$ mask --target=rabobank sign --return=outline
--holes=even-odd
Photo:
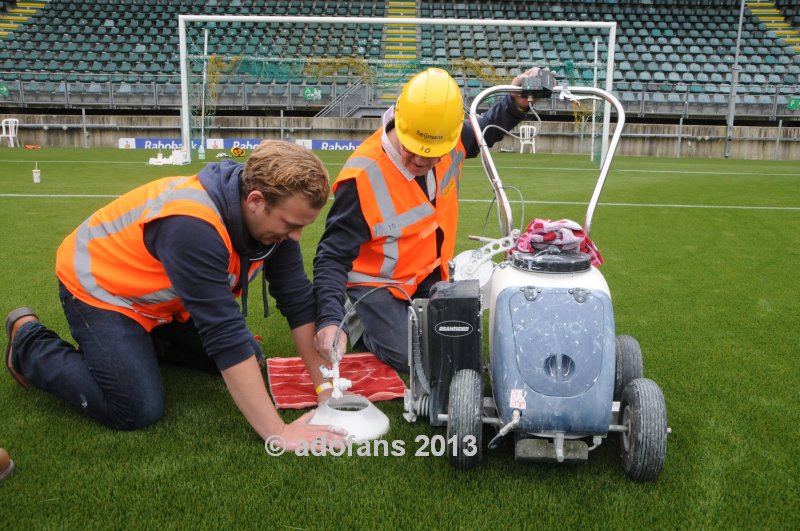
[[[224,139],[218,138],[208,138],[206,141],[206,149],[213,150],[229,150],[235,147],[239,147],[246,150],[253,150],[264,140],[260,138],[228,138]]]
[[[169,151],[182,149],[182,141],[178,138],[119,138],[119,149],[148,149]],[[249,151],[254,149],[264,140],[260,138],[207,138],[205,144],[206,150],[223,150],[227,151],[234,147],[238,147]],[[362,141],[334,140],[315,140],[295,140],[295,142],[314,150],[354,151],[360,145]],[[197,150],[200,145],[200,139],[192,139],[192,149]]]
[[[122,149],[156,149],[165,151],[182,149],[182,140],[177,138],[119,138],[119,147]],[[258,146],[263,140],[258,138],[218,139],[212,139],[210,138],[206,140],[206,149],[211,149],[228,150],[234,147],[240,147],[246,150],[251,150]],[[197,150],[200,146],[200,139],[192,139],[192,149]]]
[[[361,143],[361,141],[333,140],[312,140],[312,144],[311,149],[316,150],[354,151]]]
[[[175,138],[120,138],[118,144],[120,149],[146,149],[170,151],[182,149],[183,145],[181,139]],[[198,149],[200,144],[199,140],[192,140],[192,149]]]
[[[246,150],[250,150],[254,149],[259,145],[260,145],[263,139],[254,139],[224,139],[223,141],[225,149],[229,149],[235,147],[239,147]]]
[[[159,138],[136,138],[135,140],[137,149],[149,149],[172,150],[182,149],[183,144],[181,139]],[[199,140],[197,141],[192,141],[192,149],[198,149],[200,144]]]

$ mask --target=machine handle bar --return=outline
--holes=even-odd
[[[512,214],[509,202],[497,170],[479,125],[477,110],[480,104],[490,96],[500,93],[520,93],[523,88],[513,85],[499,85],[486,89],[476,96],[471,105],[469,118],[480,150],[483,166],[497,199],[501,230],[504,237],[510,236],[514,227]],[[555,86],[551,91],[565,98],[584,95],[596,99],[604,100],[614,106],[617,116],[617,122],[606,154],[602,162],[598,179],[588,206],[584,226],[587,235],[590,233],[594,212],[598,203],[612,161],[618,145],[625,122],[625,112],[619,100],[612,94],[605,90],[593,87],[571,86]]]

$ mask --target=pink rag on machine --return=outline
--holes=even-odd
[[[579,224],[571,220],[564,219],[556,221],[545,219],[535,218],[526,228],[525,232],[521,235],[517,243],[517,249],[524,252],[532,252],[544,250],[551,246],[556,246],[565,251],[576,250],[590,255],[592,265],[596,267],[602,265],[604,261],[598,249]]]
[[[406,386],[395,370],[382,362],[373,353],[358,353],[345,355],[339,365],[340,376],[354,382],[348,392],[363,396],[373,402],[403,397]],[[280,409],[298,409],[317,406],[317,398],[313,384],[305,365],[300,357],[290,358],[268,358],[267,365],[270,392],[276,407]]]

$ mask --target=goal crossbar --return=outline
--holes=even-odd
[[[191,120],[189,102],[189,76],[187,42],[187,24],[197,22],[244,22],[330,24],[371,25],[383,25],[394,24],[428,26],[434,25],[439,26],[464,25],[468,26],[489,27],[495,26],[512,27],[594,28],[608,30],[605,90],[612,91],[617,23],[596,21],[516,20],[488,19],[468,19],[446,18],[442,19],[391,17],[382,18],[362,17],[316,17],[294,16],[240,15],[178,15],[178,22],[180,58],[181,98],[181,141],[188,161],[191,161]],[[601,160],[605,158],[610,136],[610,103],[604,102]]]

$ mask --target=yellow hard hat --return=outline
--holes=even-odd
[[[395,111],[395,124],[398,137],[404,148],[408,151],[424,157],[441,157],[453,149],[457,144],[464,122],[463,102],[460,90],[456,82],[446,71],[436,68],[430,68],[416,75],[406,84],[397,100]]]

